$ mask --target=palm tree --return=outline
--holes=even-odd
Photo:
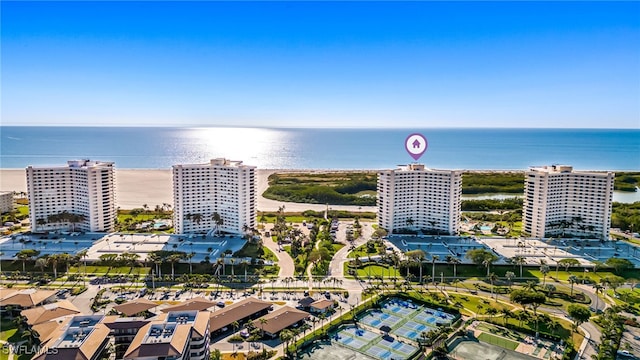
[[[214,212],[211,218],[216,226],[216,232],[219,236],[220,232],[220,225],[221,227],[224,223],[224,221],[218,212]]]
[[[536,291],[537,289],[537,284],[535,281],[529,280],[531,281],[527,281],[524,287],[525,290],[532,291]]]
[[[570,275],[568,279],[569,282],[571,286],[571,292],[570,296],[572,297],[573,296],[573,292],[574,284],[578,282],[580,280],[574,275]]]
[[[39,344],[40,342],[39,335],[36,331],[32,329],[26,328],[23,332],[21,336],[21,338],[26,340],[27,343],[29,348],[31,348]]]
[[[192,213],[190,217],[191,221],[192,221],[198,225],[201,223],[203,216],[201,214],[197,213],[193,214]]]
[[[432,280],[434,283],[434,284],[436,283],[435,276],[435,265],[437,260],[439,260],[439,256],[437,255],[433,255],[431,256],[432,266]]]
[[[26,317],[22,315],[17,315],[13,320],[13,324],[18,328],[18,332],[19,332],[23,331],[29,327],[29,326],[27,323],[27,319]]]
[[[69,218],[68,216],[68,220],[72,225],[72,231],[76,232],[75,231],[75,228],[76,224],[84,222],[86,220],[86,216],[81,214],[70,214]]]
[[[286,357],[288,354],[288,345],[289,341],[293,338],[293,334],[290,329],[285,329],[280,332],[279,337],[283,344],[283,350]]]
[[[248,260],[244,259],[245,260],[242,260],[241,264],[243,268],[244,272],[244,281],[246,284],[247,280],[247,270],[250,263]]]
[[[604,290],[604,286],[600,284],[596,283],[593,286],[595,290],[596,304],[596,309],[598,308],[598,304],[599,300],[598,294],[602,292]],[[631,287],[634,288],[636,287]]]
[[[504,320],[504,325],[506,326],[507,323],[509,318],[511,318],[514,316],[513,312],[509,309],[505,307],[506,308],[502,308],[500,311],[503,316]]]
[[[48,257],[48,264],[52,266],[52,268],[54,275],[54,280],[57,279],[57,267],[59,260],[59,255],[57,254],[53,254]]]
[[[520,278],[524,277],[523,276],[523,265],[526,264],[526,261],[524,257],[522,256],[516,256],[512,259],[512,263],[516,265],[519,265],[520,269]]]
[[[44,275],[44,269],[47,265],[47,258],[45,257],[41,257],[35,260],[35,267],[37,267],[41,270],[41,274]]]
[[[529,315],[525,310],[516,312],[514,317],[519,321],[519,326],[522,327],[523,322],[527,320],[529,317]]]
[[[40,254],[40,251],[33,249],[23,249],[16,253],[15,257],[20,260],[22,261],[23,274],[24,273],[26,273],[25,266],[26,261],[32,259]]]
[[[454,278],[457,277],[457,265],[461,263],[461,260],[457,258],[450,255],[448,255],[446,259],[447,263],[453,265],[453,274]]]
[[[37,224],[36,230],[39,226],[40,228],[48,223],[47,222],[46,220],[42,218],[38,218],[36,221],[36,226]]]
[[[261,327],[262,333],[262,337],[264,337],[264,325],[268,323],[268,320],[264,318],[260,318],[259,320]],[[263,344],[263,350],[264,348],[264,342]]]
[[[407,227],[412,227],[414,224],[414,220],[412,218],[408,218],[405,220]]]
[[[327,318],[325,313],[320,313],[322,314],[319,314],[318,318],[320,319],[321,323],[321,330],[324,326],[324,320]]]
[[[494,282],[498,280],[498,276],[494,273],[491,273],[488,278],[491,284],[491,297],[493,297],[494,293]],[[497,300],[497,295],[496,298]]]
[[[512,283],[512,281],[515,277],[515,275],[512,271],[508,271],[505,273],[505,277],[509,283],[509,287],[511,287]]]
[[[560,328],[561,328],[561,324],[557,321],[556,320],[552,320],[547,323],[547,328],[552,331],[552,335],[555,335],[555,331]]]
[[[459,282],[460,284],[460,280],[456,278],[455,277],[452,281],[453,285],[454,283],[455,290],[457,293],[457,286]]]
[[[177,253],[172,254],[166,259],[170,262],[171,266],[171,279],[174,280],[175,278],[175,270],[174,268],[176,263],[184,259],[185,257],[185,253],[179,252]]]
[[[540,271],[543,275],[543,285],[547,284],[546,283],[546,277],[550,270],[549,266],[544,263],[544,260],[540,260],[541,264],[540,269]]]
[[[490,271],[490,267],[493,261],[491,258],[486,258],[486,259],[482,261],[483,267],[484,265],[487,269],[487,277],[489,277]]]
[[[487,309],[486,312],[489,316],[490,321],[497,313],[498,315],[498,310],[496,308],[492,307],[491,307]]]
[[[192,273],[192,259],[195,255],[195,252],[192,251],[186,255],[186,259],[188,259],[189,263],[189,271],[191,275]]]

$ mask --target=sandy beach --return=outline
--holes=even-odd
[[[116,204],[123,209],[132,209],[146,204],[151,208],[164,203],[173,204],[171,169],[148,170],[116,169]],[[268,186],[268,176],[275,172],[329,172],[329,170],[291,170],[257,169],[257,193],[259,194],[257,206],[259,211],[274,211],[284,204],[286,212],[300,212],[306,210],[312,210],[321,211],[326,209],[326,205],[282,202],[266,199],[261,196]],[[0,169],[0,191],[27,191],[26,183],[25,170],[21,169]],[[376,207],[364,207],[331,205],[330,208],[335,210],[368,211],[374,212]]]

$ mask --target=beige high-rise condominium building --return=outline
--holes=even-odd
[[[547,237],[569,235],[602,239],[608,239],[611,220],[612,204],[612,198],[615,174],[611,172],[592,172],[574,171],[572,167],[567,165],[553,165],[551,166],[532,167],[525,173],[525,194],[523,212],[523,230],[531,236],[540,238]]]
[[[117,213],[115,200],[114,163],[85,160],[75,160],[61,166],[27,166],[26,172],[31,228],[33,232],[57,229],[69,229],[96,232],[109,232],[114,230]]]
[[[255,167],[242,164],[242,162],[218,158],[204,164],[173,165],[174,224],[176,233],[180,234],[189,233],[204,233],[214,230],[235,234],[244,234],[247,229],[256,227],[256,182]]]
[[[459,234],[460,220],[462,179],[460,171],[427,169],[423,164],[408,164],[393,170],[386,170],[378,172],[377,199],[379,225],[390,233],[401,229],[422,230],[443,234]]]

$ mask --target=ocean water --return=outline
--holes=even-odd
[[[432,168],[455,169],[470,169],[523,170],[530,166],[563,163],[582,170],[640,170],[640,130],[550,129],[303,129],[214,127],[204,128],[102,127],[13,127],[1,126],[0,131],[0,168],[23,168],[29,165],[43,165],[62,164],[71,159],[87,158],[96,160],[115,161],[117,168],[170,168],[173,164],[206,162],[211,158],[224,157],[267,169],[384,169],[414,161],[404,149],[404,140],[410,133],[421,132],[428,140],[428,149],[419,161]]]

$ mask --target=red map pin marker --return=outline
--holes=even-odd
[[[423,154],[426,150],[428,145],[427,140],[422,134],[417,133],[413,133],[408,136],[405,141],[405,148],[412,158],[417,161]]]

